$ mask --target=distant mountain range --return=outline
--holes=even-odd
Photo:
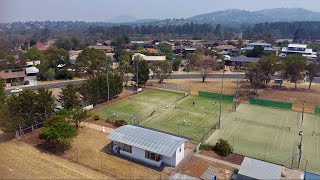
[[[268,9],[257,11],[250,11],[235,9],[231,9],[222,11],[218,11],[210,13],[194,16],[189,18],[177,19],[153,20],[155,19],[146,20],[126,21],[127,23],[134,24],[134,23],[141,24],[155,24],[160,25],[194,23],[198,23],[219,24],[231,26],[236,26],[244,24],[252,24],[268,22],[283,22],[306,21],[320,21],[320,13],[300,8],[277,8],[275,9]]]

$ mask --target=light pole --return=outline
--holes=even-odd
[[[139,65],[139,60],[135,63],[137,63],[137,84],[136,82],[137,86],[137,93],[139,92],[138,88],[139,90],[138,84],[139,86],[138,81],[139,83],[138,79],[139,81],[138,74],[139,76],[138,71],[139,73],[138,69]]]
[[[300,139],[300,143],[298,147],[299,151],[299,160],[298,169],[299,169],[301,161],[302,155],[302,140],[303,132],[302,129],[299,133]]]
[[[218,129],[220,129],[221,122],[221,118],[222,106],[222,98],[223,86],[224,74],[224,70],[223,68],[222,82],[221,86],[220,101],[220,105],[219,116],[218,125]]]
[[[109,82],[109,64],[108,59],[109,61],[108,56],[106,60],[107,60],[107,89],[108,93],[107,94],[108,96],[107,101],[109,102],[110,93]]]

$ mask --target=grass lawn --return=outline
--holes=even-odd
[[[255,158],[260,159],[287,166],[296,168],[298,165],[298,145],[300,141],[299,131],[302,130],[304,132],[303,136],[302,149],[303,157],[300,165],[300,169],[316,172],[320,172],[319,145],[320,136],[313,136],[312,131],[319,132],[320,130],[320,117],[312,114],[305,114],[303,124],[301,127],[302,114],[300,113],[288,110],[284,110],[252,105],[242,104],[237,108],[237,112],[234,112],[223,118],[221,124],[221,129],[214,134],[214,137],[211,143],[214,144],[218,138],[222,138],[228,140],[231,145],[233,145],[235,152],[241,154]],[[284,128],[271,127],[273,126],[290,127],[290,132]],[[235,121],[236,118],[242,121]]]

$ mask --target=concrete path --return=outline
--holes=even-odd
[[[214,162],[225,165],[231,167],[238,169],[240,169],[240,165],[235,164],[221,160],[214,158],[206,156],[199,154],[195,154],[195,157],[201,158],[206,160]]]
[[[87,122],[81,122],[80,125],[81,126],[87,127],[92,129],[97,130],[102,132],[103,130],[103,126]],[[113,128],[105,127],[104,129],[106,134],[109,134],[113,132],[114,130]]]

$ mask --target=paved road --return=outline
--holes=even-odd
[[[77,80],[79,81],[62,82],[36,86],[30,86],[22,87],[22,89],[29,89],[33,90],[37,89],[41,87],[48,89],[59,88],[64,87],[66,84],[71,83],[75,85],[80,85],[84,80]],[[189,79],[202,78],[200,74],[175,74],[170,76],[173,79]],[[224,78],[229,79],[242,79],[246,76],[243,74],[226,74],[225,73]],[[209,78],[222,78],[222,74],[210,74],[206,77]],[[314,81],[316,83],[320,83],[320,77],[316,77]],[[10,90],[6,90],[7,95],[8,94],[12,94],[10,92]]]

